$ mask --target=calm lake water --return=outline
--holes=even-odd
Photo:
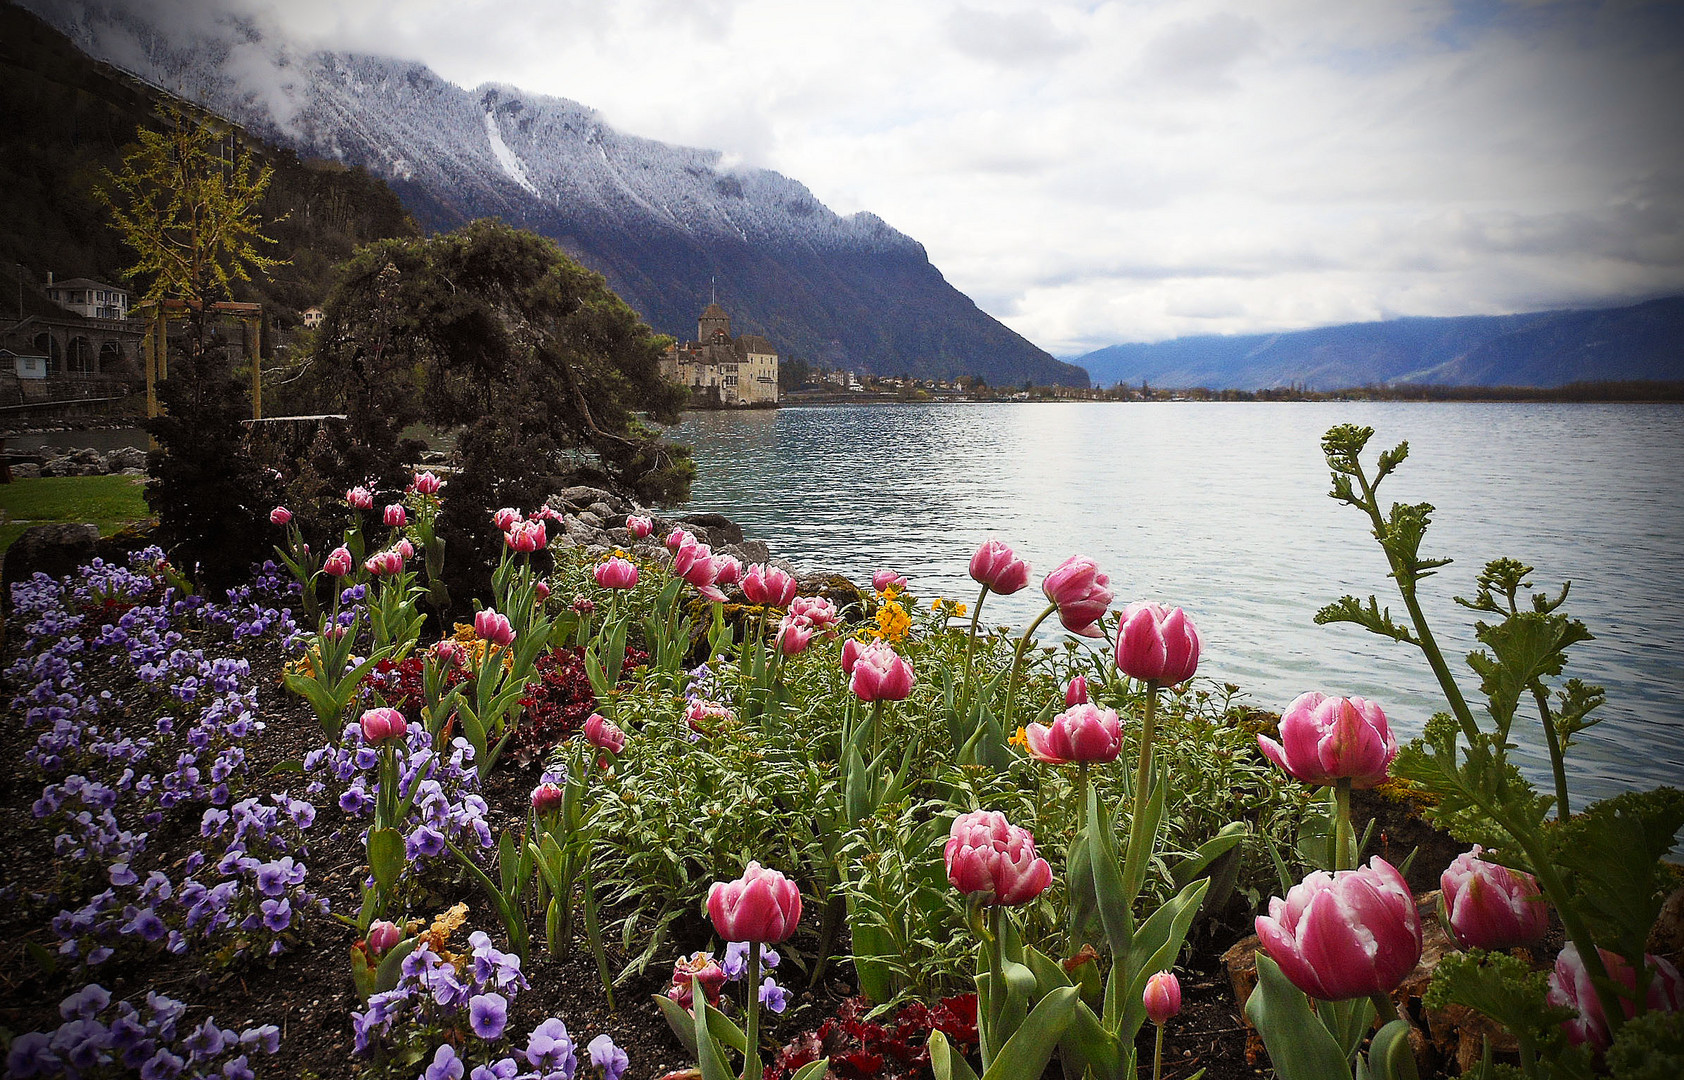
[[[723,512],[803,569],[833,569],[861,581],[881,567],[907,574],[918,596],[976,600],[966,564],[978,543],[992,535],[1011,543],[1040,576],[1071,554],[1088,554],[1108,572],[1119,603],[1153,598],[1186,608],[1206,643],[1200,674],[1242,686],[1248,701],[1276,711],[1306,689],[1380,701],[1403,738],[1415,735],[1443,701],[1421,653],[1349,625],[1317,627],[1311,619],[1320,606],[1348,593],[1403,610],[1364,514],[1332,500],[1319,438],[1332,425],[1349,421],[1377,429],[1368,457],[1407,439],[1411,458],[1381,487],[1382,501],[1431,501],[1438,509],[1422,553],[1456,560],[1421,586],[1430,621],[1453,664],[1474,646],[1471,615],[1450,598],[1474,593],[1473,578],[1488,559],[1507,554],[1534,566],[1541,589],[1574,583],[1566,611],[1584,621],[1597,639],[1574,650],[1567,674],[1607,686],[1606,722],[1587,733],[1570,762],[1575,804],[1634,786],[1684,783],[1684,557],[1684,406],[1364,403],[1050,403],[788,408],[774,412],[690,413],[674,435],[697,448],[693,507]],[[987,603],[986,621],[1024,626],[1045,602],[1034,587]],[[1541,734],[1517,719],[1517,758],[1536,781],[1549,775]],[[1465,695],[1478,702],[1477,679],[1457,664]]]

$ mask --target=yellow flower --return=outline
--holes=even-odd
[[[903,607],[891,599],[880,605],[875,617],[875,629],[867,629],[871,636],[892,643],[899,643],[905,639],[911,628],[911,619]]]
[[[1027,743],[1026,728],[1020,725],[1015,734],[1008,739],[1008,743],[1012,745],[1022,746],[1027,750]]]

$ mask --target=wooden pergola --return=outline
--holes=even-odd
[[[181,299],[167,299],[162,301],[143,301],[137,308],[150,323],[143,345],[148,417],[156,417],[160,412],[155,385],[168,377],[168,326],[170,320],[188,317],[198,306]],[[211,305],[211,312],[229,316],[242,322],[246,329],[246,348],[251,370],[251,394],[252,416],[253,420],[262,419],[261,348],[262,305],[254,303],[230,302],[216,302]]]

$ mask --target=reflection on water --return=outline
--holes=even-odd
[[[1348,592],[1402,609],[1363,515],[1330,499],[1319,436],[1334,423],[1352,422],[1377,428],[1370,454],[1408,439],[1411,459],[1382,488],[1383,501],[1431,501],[1438,509],[1423,553],[1456,560],[1421,587],[1431,621],[1452,660],[1474,647],[1471,618],[1450,597],[1473,593],[1473,577],[1488,559],[1508,554],[1537,567],[1536,583],[1549,589],[1573,581],[1568,607],[1598,638],[1576,649],[1568,673],[1608,686],[1607,724],[1584,735],[1572,786],[1589,797],[1635,785],[1684,782],[1684,613],[1669,592],[1684,576],[1684,497],[1676,481],[1684,406],[1362,403],[1049,403],[803,408],[766,412],[691,414],[674,435],[695,446],[699,472],[692,505],[722,512],[803,568],[838,570],[860,581],[882,566],[907,574],[919,595],[975,601],[965,565],[976,545],[990,534],[1011,543],[1041,575],[1071,554],[1091,554],[1110,575],[1118,601],[1160,598],[1193,613],[1207,646],[1200,674],[1239,684],[1258,705],[1278,710],[1304,689],[1373,697],[1409,736],[1443,703],[1420,653],[1349,626],[1316,627],[1315,610]],[[1024,625],[1043,603],[1034,587],[988,603],[989,621]],[[1536,779],[1548,773],[1540,736],[1517,725],[1518,759]],[[1477,696],[1477,680],[1464,676],[1464,690]]]

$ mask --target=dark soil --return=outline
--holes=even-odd
[[[261,1076],[296,1078],[357,1076],[366,1066],[352,1055],[351,1011],[360,1007],[349,976],[353,932],[326,918],[313,920],[310,941],[275,959],[216,969],[198,952],[136,964],[109,963],[97,969],[97,980],[117,997],[141,998],[149,988],[190,1003],[193,1024],[209,1012],[223,1025],[237,1028],[272,1023],[283,1031],[278,1055],[252,1062]],[[13,1033],[56,1028],[58,1002],[86,980],[38,960],[57,948],[47,923],[61,906],[47,890],[56,877],[51,837],[29,811],[42,783],[22,757],[35,738],[16,722],[0,725],[0,801],[13,831],[0,851],[0,1025]],[[580,1044],[605,1031],[631,1058],[630,1078],[648,1080],[692,1064],[651,1000],[667,983],[673,958],[709,946],[709,928],[699,917],[677,923],[656,963],[617,989],[617,1009],[608,1009],[582,932],[565,958],[551,959],[537,942],[527,972],[531,987],[512,1003],[510,1031],[526,1032],[547,1016],[561,1017]],[[1264,1074],[1267,1064],[1248,1057],[1247,1031],[1220,956],[1252,929],[1248,912],[1196,927],[1179,972],[1184,998],[1183,1011],[1167,1028],[1163,1076],[1180,1080],[1202,1069],[1210,1080],[1248,1079]],[[253,777],[283,762],[297,761],[322,742],[320,728],[304,703],[281,688],[277,654],[248,653],[268,730],[247,744]],[[1369,793],[1356,793],[1357,829],[1378,814],[1372,851],[1395,861],[1420,846],[1409,880],[1418,893],[1437,888],[1436,874],[1461,848],[1398,805]],[[311,834],[310,874],[339,910],[349,908],[365,870],[363,848],[337,808],[324,805]],[[797,971],[783,979],[796,990],[783,1017],[768,1017],[768,1041],[782,1044],[818,1027],[854,990],[843,962],[818,987],[807,991]],[[493,811],[493,830],[524,817],[537,770],[508,767],[495,772],[483,792]],[[202,807],[182,807],[151,833],[147,861],[174,866],[198,845],[197,824]],[[439,912],[460,900],[470,904],[471,924],[500,936],[482,893],[460,881],[430,909]],[[1150,1068],[1154,1030],[1148,1023],[1139,1042],[1141,1061]],[[630,959],[609,934],[609,965],[616,972]],[[617,912],[606,911],[605,923],[618,925]]]

